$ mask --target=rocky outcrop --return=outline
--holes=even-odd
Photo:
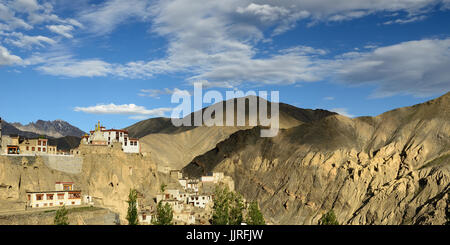
[[[114,147],[96,146],[82,146],[77,150],[79,158],[83,160],[81,172],[74,173],[59,171],[46,164],[42,157],[20,157],[0,156],[0,212],[25,210],[26,200],[26,191],[53,190],[55,181],[73,181],[77,189],[81,189],[83,194],[88,194],[94,198],[94,202],[97,206],[106,208],[119,215],[120,223],[126,224],[127,199],[131,188],[135,188],[144,195],[143,204],[152,204],[152,198],[159,189],[160,183],[165,178],[157,175],[155,164],[148,155],[123,153],[118,144]]]
[[[259,138],[259,128],[236,132],[209,152],[196,158],[182,170],[195,177],[210,171],[221,171],[235,180],[237,190],[248,200],[259,200],[265,218],[276,224],[317,224],[321,216],[330,209],[334,209],[339,222],[345,224],[444,224],[449,217],[450,151],[450,93],[423,104],[391,111],[376,117],[364,117],[352,119],[337,115],[333,115],[313,123],[306,123],[283,131],[275,138]]]

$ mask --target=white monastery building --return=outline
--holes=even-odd
[[[55,190],[49,191],[27,192],[27,206],[33,208],[39,208],[64,206],[73,206],[82,204],[82,198],[80,190],[74,190],[74,186],[73,182],[55,182]],[[89,197],[85,198],[85,202],[90,199]]]
[[[100,120],[96,126],[95,130],[91,131],[89,135],[84,135],[80,143],[90,145],[109,146],[116,142],[121,143],[123,151],[127,153],[140,153],[140,146],[139,139],[133,138],[128,137],[128,131],[124,130],[112,129],[104,129],[106,128],[100,125]]]

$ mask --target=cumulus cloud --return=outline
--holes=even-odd
[[[76,27],[85,27],[87,31],[101,35],[110,33],[123,23],[133,21],[151,21],[151,32],[166,39],[167,45],[166,55],[159,59],[133,61],[123,64],[115,64],[99,59],[78,60],[71,57],[49,59],[35,58],[26,60],[21,64],[40,64],[36,69],[47,74],[72,77],[86,76],[90,77],[110,75],[129,78],[149,78],[159,74],[182,73],[190,83],[202,79],[207,86],[227,87],[231,88],[246,82],[269,84],[289,84],[319,81],[329,78],[351,85],[368,84],[377,84],[376,97],[403,92],[419,95],[434,93],[440,89],[448,89],[448,81],[444,79],[448,74],[448,52],[447,40],[426,40],[407,42],[386,47],[374,46],[364,50],[346,53],[334,58],[326,57],[327,50],[304,46],[298,46],[271,52],[271,54],[262,56],[257,44],[289,30],[298,24],[339,21],[347,21],[375,13],[396,13],[397,19],[390,24],[419,21],[426,17],[433,7],[440,5],[444,8],[449,0],[399,0],[395,1],[387,0],[362,1],[358,0],[288,0],[284,1],[266,0],[253,1],[245,0],[212,1],[208,0],[162,0],[158,1],[114,0],[92,5],[73,19],[63,19],[53,15],[51,5],[44,8],[40,4],[36,10],[35,2],[23,0],[21,9],[28,13],[38,13],[40,17],[33,17],[25,22],[23,18],[15,19],[20,7],[12,7],[0,2],[0,28],[33,28],[32,24],[39,23],[56,22],[45,24],[49,30],[67,38],[72,38]],[[48,43],[41,38],[27,41],[32,46],[39,46]],[[162,92],[148,91],[152,96]],[[23,41],[15,45],[26,45]]]
[[[368,52],[354,52],[348,56],[343,55],[344,59],[335,61],[337,77],[342,82],[350,85],[375,84],[377,89],[373,96],[376,97],[383,97],[401,93],[412,94],[418,96],[426,96],[450,90],[450,38],[446,39],[430,39],[404,42],[394,45],[384,47],[380,47]]]
[[[94,106],[84,107],[74,107],[74,111],[78,112],[82,112],[92,114],[108,114],[127,115],[131,115],[133,119],[141,119],[150,116],[164,116],[166,112],[170,112],[173,108],[164,108],[148,109],[143,106],[139,106],[134,104],[127,104],[117,105],[113,103],[109,104],[99,104]]]
[[[20,64],[22,61],[22,59],[18,56],[11,54],[5,47],[1,46],[0,47],[0,66],[3,65],[7,65]]]

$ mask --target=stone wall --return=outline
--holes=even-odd
[[[94,207],[78,207],[76,208],[69,208],[68,219],[70,225],[114,225],[119,224],[118,214],[114,213],[107,209],[100,208]],[[40,210],[36,211],[35,210],[28,212],[23,212],[11,214],[0,214],[0,225],[53,225],[56,212],[56,210]]]
[[[81,157],[75,156],[53,155],[44,155],[40,157],[42,157],[45,165],[52,169],[59,171],[73,174],[77,174],[81,173],[82,169],[83,160]]]

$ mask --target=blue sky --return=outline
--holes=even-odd
[[[234,89],[280,91],[280,101],[304,108],[321,108],[335,111],[348,116],[374,116],[391,109],[423,102],[450,91],[450,0],[375,0],[371,1],[349,0],[284,0],[230,0],[224,1],[202,0],[179,0],[149,1],[131,0],[93,1],[82,0],[72,1],[0,0],[0,116],[10,122],[26,123],[38,120],[65,120],[85,131],[92,129],[95,122],[100,119],[106,127],[123,128],[143,119],[159,116],[170,117],[170,109],[177,105],[170,103],[171,94],[178,90],[193,91],[192,83],[202,81],[208,89],[215,89],[223,92]]]

